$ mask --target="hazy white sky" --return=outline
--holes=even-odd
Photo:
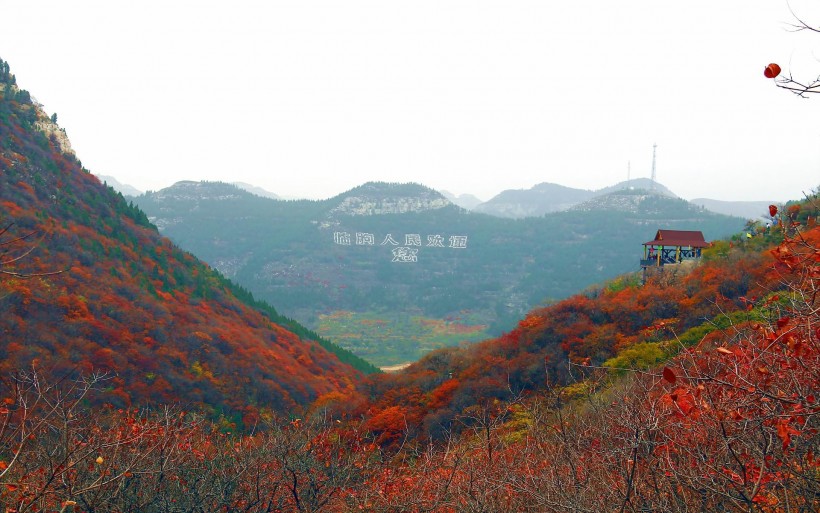
[[[633,178],[650,175],[653,143],[658,143],[657,180],[682,197],[788,200],[820,185],[820,96],[805,101],[777,88],[761,74],[767,63],[776,61],[803,79],[820,74],[820,34],[787,32],[785,25],[793,20],[786,0],[632,0],[620,3],[607,0],[289,0],[143,0],[136,2],[101,0],[0,0],[0,56],[9,62],[21,86],[58,117],[85,167],[141,189],[159,189],[181,179],[249,182],[284,196],[327,198],[367,181],[416,182],[457,193],[472,193],[485,200],[505,189],[522,189],[545,181],[594,190],[626,179],[629,161]],[[820,1],[791,0],[791,8],[820,27]]]

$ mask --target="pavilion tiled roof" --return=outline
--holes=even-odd
[[[643,246],[674,246],[700,248],[708,247],[709,243],[705,241],[704,237],[701,231],[669,230],[659,229],[656,234],[655,239],[644,243]]]

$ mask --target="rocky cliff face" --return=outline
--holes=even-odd
[[[33,106],[36,117],[34,124],[35,129],[45,134],[47,138],[55,140],[62,152],[70,155],[75,156],[75,152],[72,148],[65,130],[62,128],[47,115],[42,104],[31,98],[31,102]],[[8,94],[13,95],[20,91],[19,86],[12,84],[0,83],[0,98],[4,97],[7,93],[6,89],[9,89]]]
[[[618,212],[641,218],[649,218],[658,217],[667,222],[675,221],[680,222],[690,221],[694,224],[703,215],[704,209],[685,200],[654,191],[639,189],[634,190],[621,190],[595,197],[572,207],[569,212],[606,212],[613,213]]]
[[[648,191],[628,191],[630,192],[613,193],[596,197],[574,206],[570,209],[573,211],[598,211],[602,210],[634,213],[638,213],[641,207],[648,198],[655,196]]]
[[[388,214],[399,214],[435,210],[451,205],[451,202],[438,192],[420,185],[412,184],[369,183],[352,190],[338,198],[339,203],[329,211],[330,216],[338,214],[354,216],[364,216]]]
[[[330,213],[335,213],[356,216],[363,216],[389,214],[398,214],[439,209],[451,203],[444,198],[406,197],[391,197],[379,198],[357,197],[346,197],[338,206],[332,209]]]
[[[35,128],[44,133],[49,138],[55,140],[63,153],[75,155],[65,130],[59,126],[48,117],[42,109],[41,105],[37,104],[38,108],[38,119],[35,123]]]

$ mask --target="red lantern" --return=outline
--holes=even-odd
[[[770,217],[774,217],[776,216],[778,211],[778,207],[775,205],[769,205],[769,211]]]
[[[764,76],[767,78],[773,78],[777,77],[780,73],[781,69],[779,65],[775,63],[770,63],[764,70]]]

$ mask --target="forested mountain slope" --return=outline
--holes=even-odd
[[[263,418],[258,431],[225,434],[221,424],[203,423],[175,411],[90,409],[62,394],[64,387],[18,389],[0,380],[0,416],[8,421],[0,436],[0,465],[4,487],[0,505],[19,511],[179,512],[188,511],[443,512],[689,511],[808,512],[820,508],[819,459],[815,454],[820,438],[820,341],[817,301],[820,230],[802,214],[817,215],[817,206],[782,217],[776,233],[761,235],[743,247],[719,244],[701,268],[662,279],[642,288],[624,280],[532,314],[509,336],[462,351],[439,352],[400,375],[378,377],[357,392],[330,393],[317,400],[304,418]],[[560,344],[569,356],[574,381],[552,366],[566,355],[548,356]],[[686,329],[691,321],[717,312],[711,321]],[[14,383],[30,386],[32,378],[25,375]],[[646,312],[655,296],[663,305]],[[531,381],[512,376],[520,368]],[[526,370],[539,364],[544,361],[541,373]],[[726,273],[739,265],[741,273]]]
[[[114,376],[101,400],[119,406],[150,403],[183,403],[215,413],[257,418],[261,411],[284,410],[307,404],[323,394],[350,389],[361,374],[325,348],[331,349],[362,370],[372,369],[366,363],[277,314],[271,307],[254,302],[248,292],[225,281],[219,274],[160,235],[141,211],[85,170],[67,146],[63,133],[15,82],[5,66],[0,83],[0,268],[6,277],[0,285],[0,371],[3,375],[34,367],[55,376],[106,372]]]
[[[20,512],[173,513],[196,511],[413,512],[676,512],[730,511],[764,513],[820,511],[820,293],[820,198],[816,192],[804,202],[770,208],[772,227],[714,242],[698,265],[670,267],[649,275],[645,284],[626,274],[549,306],[532,309],[508,334],[473,346],[434,352],[404,372],[355,382],[353,372],[321,349],[270,321],[276,314],[250,309],[232,296],[229,283],[147,227],[145,216],[84,172],[54,128],[31,130],[47,121],[5,75],[0,82],[0,211],[5,218],[0,243],[0,510]],[[287,409],[314,398],[310,406],[293,417]],[[611,202],[629,208],[629,198],[614,198]],[[209,422],[220,411],[229,417]]]
[[[820,460],[816,455],[820,433],[820,338],[818,305],[820,277],[820,196],[778,212],[775,228],[750,239],[741,237],[715,245],[696,269],[655,275],[644,287],[619,280],[532,313],[505,337],[468,348],[435,352],[401,374],[380,377],[372,383],[367,424],[382,444],[412,453],[407,446],[430,438],[442,440],[439,449],[382,470],[379,495],[367,495],[376,510],[390,511],[390,505],[401,504],[414,511],[736,511],[762,512],[815,511],[820,507]]]
[[[776,267],[777,257],[769,251],[779,240],[778,232],[764,231],[751,238],[737,237],[732,241],[716,241],[697,265],[667,266],[660,272],[650,272],[644,285],[638,275],[625,275],[549,306],[532,310],[514,329],[500,337],[466,347],[443,349],[429,354],[402,372],[372,379],[367,394],[377,405],[369,404],[370,411],[396,412],[399,407],[405,427],[417,435],[434,437],[451,432],[464,411],[537,393],[547,386],[564,386],[583,376],[586,368],[649,368],[669,358],[682,348],[697,344],[703,336],[713,331],[724,333],[734,325],[754,318],[759,313],[749,314],[754,305],[766,303],[767,297],[785,287],[781,269]],[[817,214],[808,207],[801,213],[799,204],[791,213],[805,220]]]

